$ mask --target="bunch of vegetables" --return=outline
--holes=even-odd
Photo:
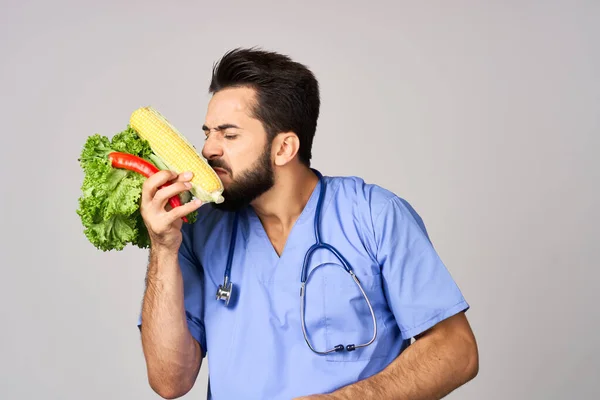
[[[127,129],[115,135],[111,140],[107,137],[96,134],[88,137],[82,151],[79,161],[85,175],[82,186],[82,193],[77,211],[85,228],[84,233],[92,244],[102,251],[121,250],[128,244],[144,248],[150,247],[150,238],[140,211],[141,194],[144,180],[160,170],[169,170],[178,173],[189,171],[193,173],[190,190],[172,197],[169,202],[173,209],[196,198],[205,203],[220,203],[224,201],[223,195],[224,187],[217,174],[184,136],[163,116],[151,106],[139,108],[132,113]],[[197,220],[197,210],[183,217],[184,222],[193,223]]]
[[[85,174],[81,188],[82,192],[77,212],[85,229],[84,234],[95,247],[103,251],[121,250],[128,244],[147,249],[150,244],[149,236],[140,212],[142,186],[146,178],[162,169],[168,169],[157,155],[153,152],[149,142],[143,139],[128,125],[125,130],[115,135],[111,141],[108,137],[97,134],[88,137],[78,160]],[[176,207],[191,200],[193,196],[188,190],[181,197],[175,196],[170,199],[170,206]],[[187,215],[186,222],[191,223],[196,222],[197,210]]]

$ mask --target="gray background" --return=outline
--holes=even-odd
[[[2,147],[0,318],[0,399],[157,399],[148,387],[136,322],[143,291],[147,252],[130,248],[120,253],[100,253],[86,241],[76,211],[82,177],[77,158],[87,136],[96,133],[111,136],[124,128],[133,109],[152,103],[199,147],[203,143],[201,127],[209,97],[207,91],[212,63],[231,47],[255,45],[289,54],[314,70],[322,86],[322,113],[314,147],[314,165],[326,174],[357,175],[388,188],[410,201],[424,218],[435,245],[472,306],[469,315],[480,346],[481,368],[478,378],[449,397],[455,399],[600,399],[600,313],[598,309],[599,169],[600,87],[600,1],[471,1],[329,2],[251,1],[227,2],[159,1],[3,1],[0,16],[0,94]],[[197,384],[187,398],[205,399],[207,368],[203,367]]]

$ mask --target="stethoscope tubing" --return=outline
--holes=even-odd
[[[325,180],[320,172],[312,169],[318,175],[321,185],[320,194],[315,213],[314,226],[315,242],[308,250],[305,255],[302,270],[301,269],[300,305],[301,321],[302,329],[306,343],[313,352],[323,355],[344,350],[353,351],[357,348],[365,347],[373,343],[377,335],[377,326],[375,314],[371,303],[358,278],[355,274],[349,263],[337,249],[330,244],[322,242],[321,237],[321,214],[326,186]],[[308,338],[305,323],[305,304],[306,298],[305,294],[308,275],[308,270],[307,268],[314,252],[319,249],[324,249],[332,252],[341,263],[346,272],[348,272],[358,287],[369,308],[373,324],[373,337],[367,342],[359,345],[351,344],[344,346],[340,344],[331,349],[324,351],[320,351],[315,349]],[[226,268],[224,274],[224,284],[219,286],[217,293],[217,299],[223,299],[228,306],[231,295],[232,285],[230,278],[231,268],[235,247],[237,232],[239,213],[235,211]]]

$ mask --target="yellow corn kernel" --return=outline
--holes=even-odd
[[[198,153],[190,142],[155,109],[149,106],[137,109],[132,114],[130,120],[130,127],[136,131],[141,138],[147,140],[154,153],[158,156],[168,169],[180,173],[187,171],[192,171],[194,175],[191,181],[192,186],[190,190],[195,197],[205,202],[223,203],[222,193],[224,189],[220,178],[204,158]]]

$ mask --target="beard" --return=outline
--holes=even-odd
[[[246,206],[258,197],[270,189],[274,184],[274,173],[270,158],[270,145],[267,145],[265,149],[251,168],[241,173],[239,177],[234,177],[228,166],[224,165],[220,159],[209,161],[209,165],[214,168],[218,167],[227,171],[232,178],[232,182],[223,192],[224,201],[221,204],[211,203],[214,208],[225,211],[236,211]]]

